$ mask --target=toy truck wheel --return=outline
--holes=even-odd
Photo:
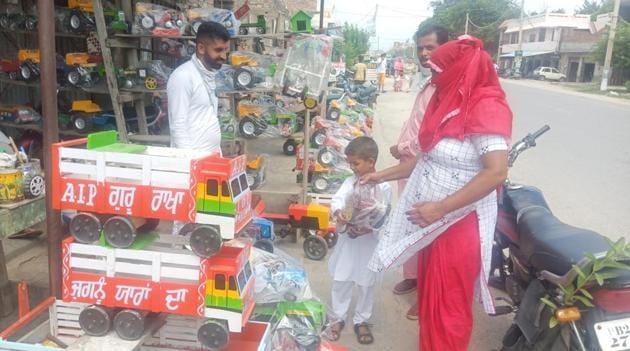
[[[91,119],[88,115],[82,114],[77,114],[72,117],[72,124],[75,130],[81,133],[85,133],[89,131],[91,128]]]
[[[326,193],[326,192],[330,186],[330,182],[325,176],[318,174],[313,177],[312,182],[312,186],[314,191],[318,193]]]
[[[326,241],[322,238],[318,236],[307,236],[304,242],[303,247],[305,254],[309,259],[318,261],[321,260],[326,256],[328,249]]]
[[[153,17],[153,16],[146,14],[147,15],[143,15],[140,22],[142,28],[143,28],[146,30],[153,30],[151,29],[155,28],[155,20]]]
[[[335,232],[328,232],[324,237],[324,238],[326,241],[328,248],[333,248],[336,244],[338,240],[338,234]]]
[[[95,305],[90,305],[81,311],[79,315],[79,324],[81,328],[87,335],[94,336],[104,336],[110,331],[112,323],[111,312],[103,307]]]
[[[98,218],[92,214],[88,213],[78,213],[70,220],[69,229],[70,233],[77,242],[88,244],[94,243],[99,239],[102,229],[101,224]]]
[[[223,244],[223,242],[220,233],[214,228],[210,226],[198,226],[190,233],[190,245],[193,252],[200,257],[209,257],[214,255],[219,252]]]
[[[335,156],[331,149],[327,147],[325,147],[318,152],[317,159],[319,163],[325,166],[331,166],[335,161]]]
[[[81,76],[77,69],[73,69],[66,74],[66,78],[67,82],[74,86],[76,86],[80,83],[81,79]]]
[[[33,79],[33,73],[30,68],[26,63],[22,63],[19,68],[19,72],[20,76],[23,80],[30,80],[32,77]]]
[[[41,175],[33,174],[25,176],[23,184],[24,184],[23,191],[27,198],[34,198],[40,196],[44,193],[45,185],[44,179]]]
[[[133,243],[136,237],[136,229],[132,222],[128,218],[120,216],[115,216],[108,219],[103,226],[103,232],[108,243],[112,246],[118,248],[127,248]]]
[[[337,121],[340,117],[341,113],[340,109],[336,108],[332,107],[334,108],[330,108],[327,113],[327,119],[330,120]]]
[[[266,32],[266,28],[262,27],[256,27],[256,33],[259,34],[265,34]]]
[[[0,16],[0,27],[3,29],[9,29],[9,19],[7,14],[3,14],[1,15]]]
[[[254,77],[252,72],[242,67],[237,69],[234,75],[235,79],[234,80],[237,88],[242,90],[243,89],[248,89],[254,86]]]
[[[214,350],[219,349],[227,345],[229,341],[229,331],[224,321],[210,319],[203,324],[199,329],[197,335],[198,340],[203,346]]]
[[[82,14],[79,10],[74,10],[70,12],[69,21],[69,26],[72,31],[78,32],[82,31],[83,27]]]
[[[145,332],[145,315],[135,310],[127,309],[123,309],[115,315],[113,322],[114,329],[119,337],[124,340],[138,340]]]
[[[259,239],[252,245],[255,247],[270,253],[274,253],[274,248],[273,244],[270,240],[266,239]]]
[[[239,30],[239,34],[242,35],[248,35],[249,33],[249,31],[247,27],[240,27]]]
[[[170,51],[170,44],[168,42],[162,41],[159,46],[161,51],[167,53]]]
[[[296,145],[297,147],[295,140],[291,139],[287,139],[283,145],[283,150],[284,154],[288,156],[292,156],[295,155],[296,151]]]
[[[258,174],[252,173],[247,173],[246,176],[248,185],[250,189],[257,189],[261,182],[260,180],[260,176]]]
[[[37,25],[37,19],[29,17],[29,18],[26,19],[24,24],[27,31],[32,31],[36,29]]]
[[[317,107],[318,103],[316,99],[314,98],[309,96],[304,99],[304,105],[306,109],[313,109]]]
[[[326,131],[321,129],[319,129],[314,132],[311,136],[311,142],[319,147],[323,145],[324,145],[326,138]]]
[[[158,82],[156,78],[154,77],[147,77],[145,80],[145,87],[149,90],[154,90],[158,88]]]
[[[245,117],[240,120],[239,125],[239,133],[246,138],[253,138],[257,135],[257,131],[258,129],[256,125],[256,122],[251,118],[249,117]]]

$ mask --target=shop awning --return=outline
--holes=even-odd
[[[555,51],[523,51],[523,57],[529,57],[555,53],[553,52]],[[513,52],[509,53],[501,54],[500,58],[511,58],[515,57],[515,52]]]

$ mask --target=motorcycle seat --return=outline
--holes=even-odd
[[[519,213],[523,209],[532,206],[541,206],[547,208],[551,212],[542,192],[538,188],[531,186],[523,185],[516,187],[510,187],[506,188],[506,192],[510,202],[512,208],[514,209],[515,213]]]
[[[608,242],[603,236],[593,231],[571,226],[560,221],[546,208],[542,206],[529,206],[518,212],[517,219],[517,228],[520,238],[520,247],[529,264],[539,270],[546,270],[560,276],[565,274],[589,252],[595,254],[609,250]]]

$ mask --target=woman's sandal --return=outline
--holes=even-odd
[[[363,322],[364,323],[355,324],[354,327],[354,331],[357,337],[357,340],[359,343],[364,345],[371,344],[374,342],[374,338],[372,334],[369,326],[367,323]]]
[[[330,341],[336,341],[340,339],[341,333],[345,326],[345,322],[343,321],[339,321],[332,323],[330,327]]]

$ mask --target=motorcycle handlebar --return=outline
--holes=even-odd
[[[536,139],[545,133],[550,130],[550,126],[549,125],[545,125],[537,131],[532,134],[532,138],[535,140]]]

